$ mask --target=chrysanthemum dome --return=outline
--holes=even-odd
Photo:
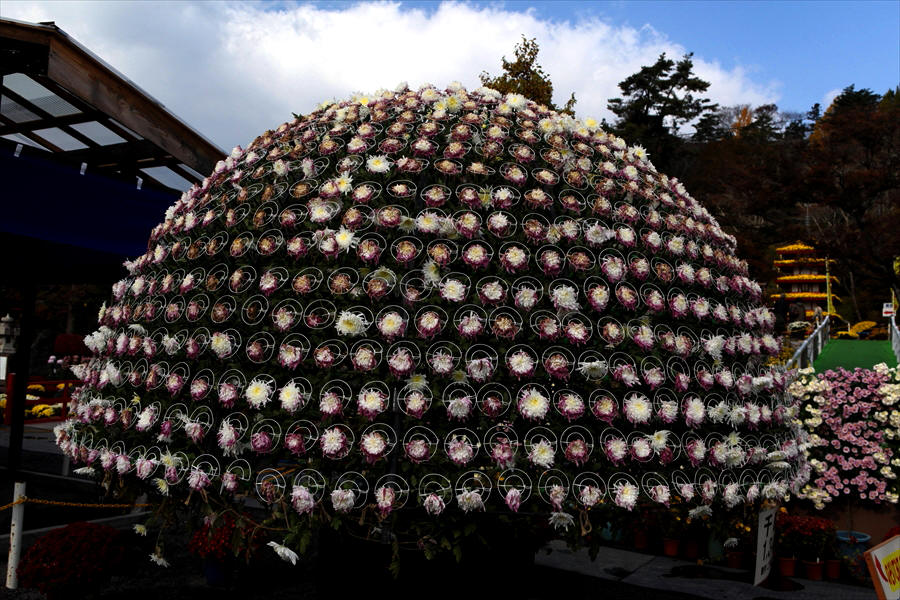
[[[765,366],[767,356],[779,353],[771,312],[760,305],[761,291],[735,253],[735,241],[678,181],[657,172],[644,151],[585,122],[549,110],[517,95],[429,87],[401,88],[324,106],[262,135],[221,162],[211,176],[176,202],[152,233],[147,253],[129,264],[129,276],[113,286],[112,303],[100,312],[100,329],[86,339],[96,356],[79,374],[85,382],[71,420],[58,432],[61,449],[94,470],[198,503],[249,495],[300,514],[291,527],[304,528],[319,512],[350,512],[371,505],[367,518],[480,511],[552,514],[551,523],[565,529],[573,513],[606,503],[630,510],[637,504],[735,505],[764,496],[781,496],[805,473],[782,372]]]

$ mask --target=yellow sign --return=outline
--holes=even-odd
[[[900,536],[895,536],[864,553],[866,562],[875,587],[876,592],[880,600],[897,600],[900,596]]]

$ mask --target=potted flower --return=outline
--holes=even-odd
[[[663,552],[665,556],[676,557],[679,553],[679,548],[682,537],[686,529],[686,524],[683,516],[678,506],[673,506],[659,511],[658,516],[659,523],[662,534]]]
[[[776,529],[775,552],[776,560],[780,574],[785,577],[793,577],[796,572],[797,557],[803,544],[803,535],[798,526],[796,517],[787,514],[783,507],[776,520]]]
[[[830,519],[809,516],[811,517],[802,517],[799,524],[803,535],[803,541],[802,556],[807,578],[814,580],[821,580],[823,575],[824,560],[828,547],[835,538],[835,525]]]
[[[731,521],[727,532],[730,536],[724,542],[726,566],[730,568],[739,569],[743,567],[745,554],[751,546],[752,540],[751,534],[753,529],[745,523],[745,519],[738,517]]]

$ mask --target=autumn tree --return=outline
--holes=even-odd
[[[539,46],[535,38],[528,39],[523,35],[522,40],[515,48],[515,61],[508,61],[505,56],[501,58],[503,74],[495,77],[484,71],[479,76],[483,85],[494,89],[504,94],[511,93],[520,94],[551,109],[572,114],[576,101],[574,92],[564,106],[556,107],[553,103],[553,85],[549,76],[536,61],[539,50]]]
[[[854,287],[875,288],[890,285],[900,297],[900,276],[893,269],[893,259],[900,254],[900,103],[895,89],[881,96],[867,89],[856,90],[851,84],[836,98],[818,122],[810,138],[806,157],[805,190],[814,208],[811,215],[811,234],[819,247],[844,261]],[[883,297],[886,292],[879,290],[878,295]]]

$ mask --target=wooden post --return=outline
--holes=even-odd
[[[15,478],[21,466],[22,458],[22,449],[24,434],[24,419],[26,403],[26,396],[29,377],[31,347],[34,334],[34,316],[36,296],[36,286],[34,281],[27,280],[23,282],[23,310],[20,334],[16,345],[17,349],[15,357],[15,376],[9,400],[11,404],[10,421],[11,426],[7,466],[11,478]]]

